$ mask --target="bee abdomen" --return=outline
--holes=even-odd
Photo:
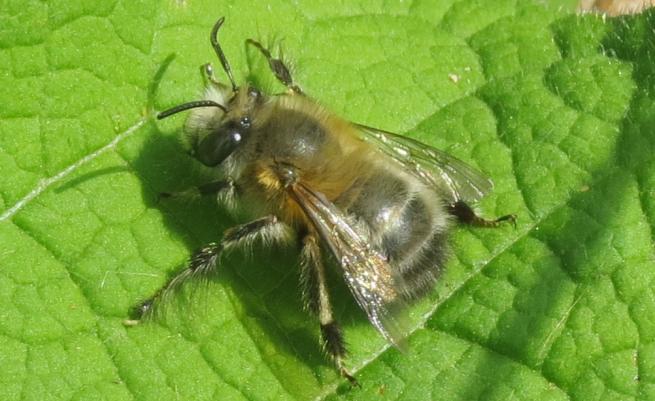
[[[392,260],[392,264],[397,265],[403,280],[403,287],[401,292],[405,298],[409,300],[418,298],[424,295],[432,289],[441,272],[447,256],[447,232],[436,230],[431,233],[431,236],[423,238],[422,245],[416,253],[407,257],[403,260],[395,261]]]
[[[392,265],[399,273],[402,278],[400,292],[404,298],[410,300],[422,296],[432,289],[439,276],[447,256],[447,233],[448,219],[438,197],[427,197],[423,192],[410,193],[411,199],[405,203],[398,220],[391,225],[383,228],[379,233],[382,239],[381,245],[388,255]]]
[[[388,171],[382,170],[375,173],[362,183],[347,209],[360,221],[368,225],[370,243],[384,253],[401,278],[399,292],[408,300],[418,298],[430,290],[438,278],[447,255],[446,241],[449,217],[438,194],[425,188],[410,177],[398,177]]]

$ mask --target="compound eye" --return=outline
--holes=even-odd
[[[207,166],[213,167],[221,163],[235,151],[243,139],[243,134],[238,130],[233,128],[226,131],[220,130],[209,135],[201,141],[197,148],[196,157],[199,161]]]

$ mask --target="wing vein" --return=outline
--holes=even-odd
[[[299,205],[335,258],[342,271],[345,282],[358,304],[367,315],[368,319],[387,341],[399,346],[403,336],[401,325],[393,311],[401,310],[404,305],[397,291],[401,284],[399,275],[395,274],[385,256],[368,244],[367,237],[362,230],[350,222],[347,216],[321,193],[314,191],[303,183],[296,183],[290,186],[290,194]]]

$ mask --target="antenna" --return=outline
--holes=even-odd
[[[160,120],[183,111],[195,108],[206,107],[217,107],[221,109],[225,113],[227,112],[226,108],[222,105],[213,101],[209,100],[202,100],[198,101],[194,101],[182,104],[179,105],[159,113],[156,118]]]
[[[224,53],[219,45],[217,36],[219,28],[221,27],[226,17],[221,17],[215,24],[211,32],[210,39],[212,45],[221,63],[223,68],[227,75],[232,85],[232,89],[236,92],[237,88],[231,70],[229,63],[226,58]]]

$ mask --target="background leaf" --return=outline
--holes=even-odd
[[[572,15],[574,1],[534,2],[528,0],[373,2],[363,5],[274,1],[256,6],[244,1],[75,2],[4,1],[0,17],[0,359],[0,400],[320,399],[459,400],[655,400],[655,271],[653,267],[655,80],[655,12],[617,19]],[[253,259],[236,253],[227,258],[219,278],[204,285],[189,283],[173,298],[160,318],[134,328],[122,325],[131,307],[153,294],[183,264],[194,249],[217,238],[236,220],[220,211],[211,200],[158,202],[158,192],[180,190],[207,180],[212,173],[186,155],[178,139],[183,116],[155,123],[152,112],[198,97],[203,87],[198,65],[215,60],[207,39],[212,23],[223,14],[227,19],[220,38],[240,82],[248,76],[271,90],[273,84],[258,55],[245,49],[243,40],[248,37],[280,42],[304,90],[336,112],[358,122],[407,134],[444,149],[485,171],[496,182],[496,191],[478,205],[485,216],[518,213],[519,227],[488,230],[457,228],[451,240],[453,258],[434,292],[413,308],[409,353],[402,354],[384,344],[350,299],[339,278],[333,275],[336,309],[353,353],[349,361],[363,388],[350,389],[318,351],[318,325],[301,311],[294,249],[255,249]]]

